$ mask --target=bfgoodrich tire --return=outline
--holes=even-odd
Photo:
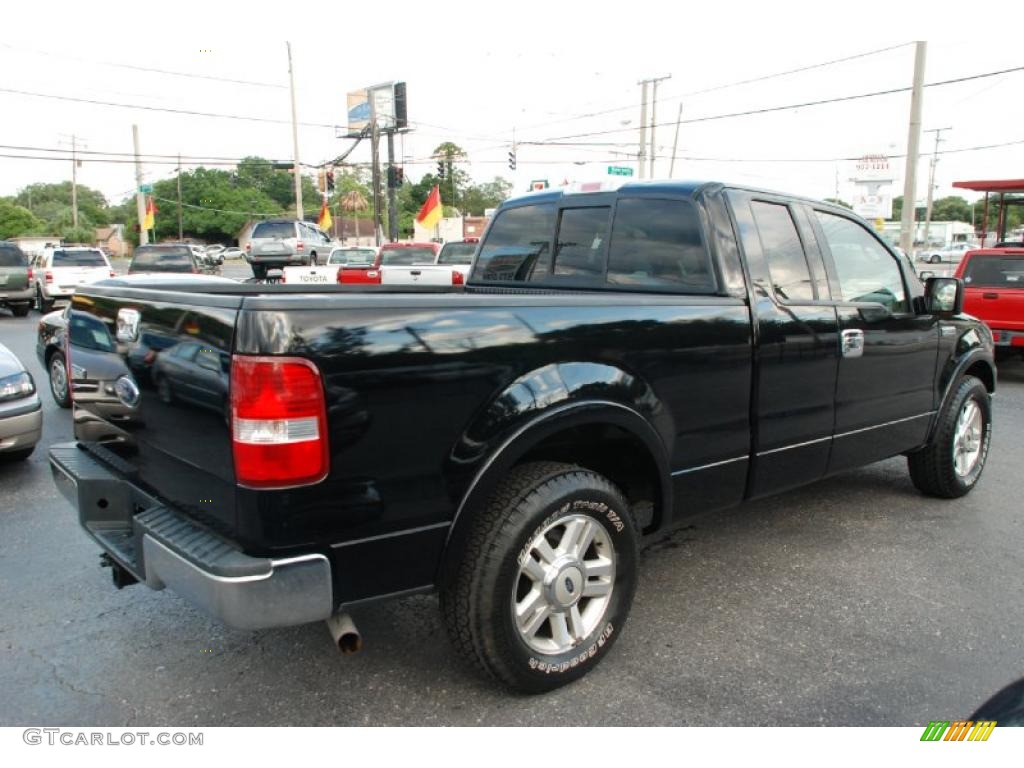
[[[980,479],[989,449],[992,427],[991,399],[983,383],[974,376],[964,376],[958,384],[955,391],[940,414],[931,443],[923,449],[908,456],[908,464],[912,481],[917,488],[925,494],[942,498],[958,498],[968,493]]]
[[[573,465],[541,461],[515,467],[498,487],[486,507],[473,522],[467,539],[442,577],[441,608],[448,635],[459,651],[485,672],[514,689],[528,693],[545,692],[575,681],[597,665],[622,631],[631,606],[637,578],[638,535],[623,494],[605,477]]]

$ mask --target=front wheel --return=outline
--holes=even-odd
[[[547,692],[580,678],[599,663],[624,628],[637,582],[638,535],[623,494],[607,479],[594,472],[568,464],[541,462],[521,465],[510,472],[472,524],[468,538],[442,579],[441,607],[448,634],[460,652],[487,673],[516,690],[529,693]]]
[[[12,313],[14,317],[24,317],[28,315],[31,305],[29,302],[24,304],[12,305],[11,307]]]
[[[965,495],[977,484],[983,471],[990,445],[992,426],[991,398],[983,383],[977,377],[965,376],[958,384],[955,392],[940,413],[931,443],[923,449],[908,456],[908,464],[912,481],[919,490],[928,495],[944,498],[957,498]]]
[[[48,366],[49,381],[52,395],[57,405],[62,408],[67,408],[71,407],[70,383],[63,355],[59,350],[51,354]]]
[[[941,256],[937,254],[933,254],[930,259],[930,263],[934,264],[938,264],[941,263]]]

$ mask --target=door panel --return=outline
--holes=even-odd
[[[938,325],[935,316],[914,314],[905,281],[896,258],[861,222],[832,212],[815,210],[810,216],[818,242],[826,256],[826,267],[836,304],[840,332],[864,339],[860,354],[843,354],[839,364],[835,410],[835,436],[829,468],[830,473],[880,460],[919,446],[924,441],[936,400],[934,373],[938,354]]]
[[[805,236],[785,201],[767,198],[750,199],[731,192],[730,199],[739,228],[753,287],[753,311],[757,328],[757,376],[754,397],[756,419],[753,450],[755,454],[748,490],[749,497],[761,496],[812,482],[827,471],[834,419],[834,400],[838,360],[838,329],[835,309],[827,300],[808,266],[807,256],[818,260],[817,252],[805,252]]]

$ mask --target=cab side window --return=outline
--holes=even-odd
[[[653,287],[696,292],[714,291],[715,283],[708,253],[701,236],[701,224],[694,208],[690,203],[674,200],[620,198],[616,209],[608,260],[607,283],[614,285]]]
[[[550,245],[553,234],[555,218],[555,208],[551,205],[528,205],[503,210],[491,225],[485,240],[481,245],[474,268],[474,277],[487,281],[527,281],[544,279],[549,271],[551,259]]]
[[[833,260],[839,285],[839,299],[843,301],[880,303],[894,314],[909,312],[909,304],[900,270],[894,257],[861,225],[845,217],[820,211],[815,211]]]
[[[603,275],[605,270],[606,236],[610,207],[603,206],[562,210],[554,257],[554,275],[595,277]]]
[[[803,247],[794,221],[788,207],[783,204],[755,201],[751,205],[765,256],[774,292],[777,298],[788,303],[798,303],[814,301],[815,297],[811,275]]]

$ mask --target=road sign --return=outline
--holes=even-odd
[[[548,180],[544,179],[545,180],[535,180],[531,181],[531,191],[540,191],[548,188],[549,186]]]
[[[629,167],[615,166],[608,166],[607,171],[609,175],[626,176],[632,176],[634,173],[633,169]]]
[[[146,194],[153,192],[153,186],[150,184],[143,184],[139,186],[139,192]]]

